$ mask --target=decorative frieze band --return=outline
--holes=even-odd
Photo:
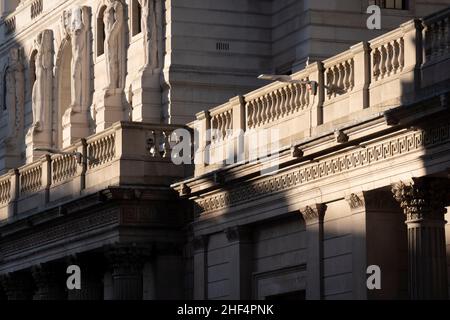
[[[195,200],[196,204],[196,213],[200,214],[231,206],[252,199],[252,200],[289,189],[294,187],[320,179],[343,173],[350,170],[364,167],[380,161],[386,160],[437,145],[450,141],[450,123],[427,130],[421,130],[410,132],[386,141],[372,145],[368,145],[355,151],[348,152],[344,154],[293,170],[286,173],[275,175],[250,184],[244,184],[230,191],[224,192]]]

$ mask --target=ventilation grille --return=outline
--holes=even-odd
[[[229,51],[230,49],[230,44],[226,42],[217,42],[216,45],[216,50],[219,51]]]

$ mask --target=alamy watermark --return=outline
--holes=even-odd
[[[367,8],[366,14],[371,14],[367,20],[366,25],[369,30],[380,30],[381,28],[381,8],[376,5],[372,5]]]
[[[172,134],[169,140],[171,145],[171,159],[174,164],[179,165],[187,164],[204,165],[219,165],[223,164],[230,165],[241,163],[259,163],[263,166],[261,170],[262,174],[270,174],[275,172],[278,168],[278,159],[280,148],[280,129],[262,129],[247,133],[242,130],[223,130],[211,129],[202,134],[197,131],[194,134],[194,142],[190,132],[185,129],[177,129]]]
[[[66,284],[68,290],[81,290],[81,269],[79,266],[75,265],[71,265],[67,267],[66,273],[70,275],[67,279]]]

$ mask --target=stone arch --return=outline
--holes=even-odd
[[[99,57],[103,55],[105,51],[104,45],[105,37],[105,27],[103,19],[103,16],[106,8],[106,4],[105,1],[100,1],[99,5],[98,5],[95,17],[96,17],[95,30],[95,44],[96,52],[94,56]]]
[[[28,56],[28,84],[26,88],[26,95],[27,93],[26,99],[30,101],[31,101],[31,99],[34,83],[35,85],[36,77],[36,57],[38,53],[37,49],[33,48]]]

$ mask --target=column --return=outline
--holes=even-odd
[[[143,300],[143,268],[146,260],[150,258],[151,254],[150,248],[131,245],[117,245],[110,249],[106,254],[112,270],[113,286],[113,300]]]
[[[307,277],[306,300],[319,300],[323,298],[324,289],[323,282],[323,227],[324,217],[326,210],[326,205],[322,204],[316,204],[300,209],[300,210],[306,226],[307,240]]]
[[[8,300],[27,300],[31,299],[33,294],[32,289],[32,280],[30,275],[25,272],[17,272],[4,275],[0,277],[0,283],[3,288],[3,292]]]
[[[49,263],[40,265],[32,267],[32,274],[34,281],[36,289],[35,294],[34,292],[33,300],[66,300],[66,294],[65,290],[66,280],[64,276],[65,268],[61,265],[53,264]]]
[[[81,289],[79,290],[76,289],[68,291],[68,300],[103,300],[103,282],[104,268],[103,261],[97,257],[93,256],[85,257],[76,256],[72,256],[67,259],[67,266],[72,265],[76,265],[80,267],[81,273]]]
[[[352,282],[353,300],[367,300],[367,273],[366,275],[367,267],[367,230],[366,225],[367,221],[366,205],[365,201],[367,196],[367,192],[362,192],[358,193],[352,193],[345,198],[350,207],[351,217],[352,249]]]
[[[194,247],[194,300],[208,300],[208,243],[209,238],[207,235],[203,235],[195,238],[193,243]]]
[[[247,300],[251,299],[252,291],[251,283],[252,275],[252,259],[253,255],[252,248],[252,239],[250,230],[241,226],[227,228],[225,231],[228,241],[230,244],[229,251],[230,249],[230,268],[229,272],[230,280],[230,300]]]
[[[395,184],[392,189],[395,198],[400,204],[406,216],[408,247],[409,294],[411,299],[448,299],[446,253],[445,226],[446,222],[444,218],[449,191],[449,184],[447,179],[441,178],[421,177],[423,178],[412,178],[412,182],[406,184],[402,182]]]

